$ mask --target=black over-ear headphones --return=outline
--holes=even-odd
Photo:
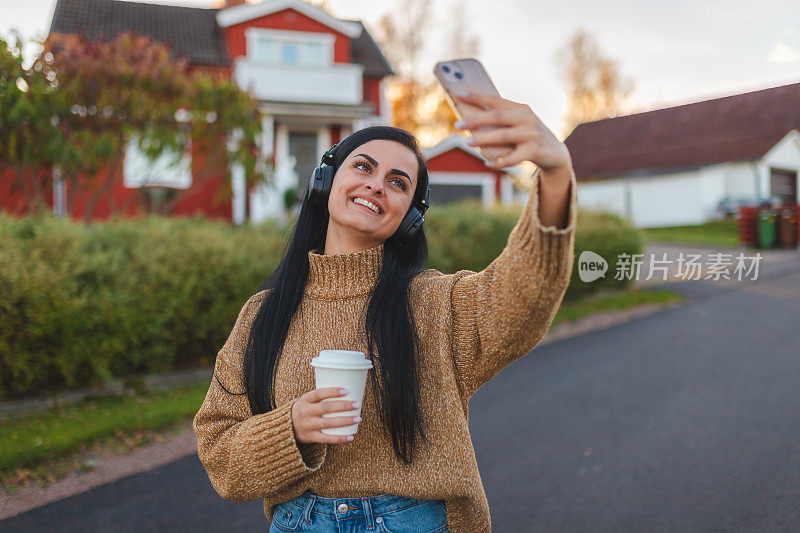
[[[315,168],[309,186],[309,199],[319,206],[327,208],[328,200],[336,170],[333,164],[333,155],[337,145],[334,145],[323,154],[320,166]],[[393,236],[401,246],[408,242],[424,223],[424,214],[430,205],[429,201],[430,187],[425,183],[425,192],[418,205],[412,204],[398,228]]]

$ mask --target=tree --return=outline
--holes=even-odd
[[[565,116],[565,133],[569,134],[579,123],[617,116],[623,112],[624,104],[634,88],[634,83],[620,74],[617,61],[604,56],[595,38],[585,30],[579,28],[567,44],[556,53],[556,62],[567,88],[567,106]]]
[[[24,67],[25,42],[16,30],[11,30],[12,39],[8,42],[0,37],[0,130],[3,134],[0,138],[0,176],[14,176],[11,191],[21,193],[26,200],[27,208],[33,214],[41,214],[46,208],[45,195],[52,178],[52,168],[65,149],[63,140],[55,127],[64,110],[55,95],[58,83],[45,58],[30,68]],[[0,197],[0,209],[9,210],[12,206],[2,204],[5,200]]]
[[[70,191],[68,210],[79,193],[85,198],[84,221],[88,223],[99,200],[107,195],[112,214],[123,213],[129,205],[113,206],[112,186],[120,179],[126,146],[133,141],[152,160],[164,154],[186,154],[193,143],[199,144],[207,158],[203,168],[194,167],[193,178],[198,181],[208,178],[212,170],[227,162],[242,163],[248,183],[263,177],[263,165],[259,164],[256,142],[261,133],[261,121],[255,100],[230,82],[210,76],[201,71],[191,71],[185,59],[171,57],[169,48],[132,33],[124,33],[109,41],[89,41],[80,36],[52,34],[42,43],[42,50],[29,70],[16,70],[12,76],[1,76],[26,81],[29,88],[25,96],[15,95],[17,105],[9,111],[0,105],[0,123],[4,117],[19,123],[42,125],[30,134],[0,141],[0,165],[14,165],[14,178],[18,188],[30,188],[31,171],[22,171],[24,167],[48,169],[44,174],[49,179],[53,168],[58,168]],[[0,55],[13,65],[15,61],[0,46]],[[48,140],[47,154],[36,145]],[[171,193],[173,201],[186,191],[175,191]],[[49,88],[40,88],[41,78],[49,82]],[[0,80],[3,87],[13,83]],[[128,202],[135,200],[137,195],[131,195]]]
[[[393,108],[393,124],[414,133],[424,145],[434,144],[455,131],[452,126],[456,117],[446,100],[446,96],[431,74],[432,65],[422,61],[431,42],[430,36],[435,28],[445,27],[444,45],[436,49],[449,58],[479,55],[479,39],[469,30],[467,6],[465,0],[457,0],[452,3],[446,25],[437,23],[434,13],[435,7],[433,0],[411,0],[403,3],[380,17],[376,27],[376,37],[396,74],[391,80],[387,95]],[[401,11],[404,17],[396,17]]]

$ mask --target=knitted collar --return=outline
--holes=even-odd
[[[309,272],[306,287],[306,294],[325,299],[335,299],[367,294],[372,290],[379,275],[383,264],[384,242],[371,248],[359,252],[344,254],[324,255],[323,250],[317,249],[308,252]]]

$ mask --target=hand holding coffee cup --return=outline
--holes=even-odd
[[[339,387],[347,389],[346,399],[360,403],[356,411],[338,412],[323,415],[323,419],[335,416],[361,416],[360,404],[363,400],[368,371],[373,366],[371,361],[361,351],[337,350],[327,350],[321,350],[318,356],[313,358],[310,363],[314,368],[316,388]],[[346,426],[336,426],[321,429],[322,433],[330,435],[353,435],[357,432],[360,419],[354,423]],[[330,397],[323,400],[322,402],[333,401]]]
[[[353,439],[352,435],[330,435],[323,433],[320,429],[347,426],[358,422],[361,418],[349,416],[345,417],[324,418],[322,414],[335,413],[343,411],[349,411],[361,406],[353,406],[354,402],[350,400],[333,400],[349,393],[346,391],[342,393],[340,387],[328,387],[313,390],[299,397],[292,406],[292,420],[296,442],[307,443],[316,442],[330,444],[343,443]],[[321,401],[326,399],[330,401]]]

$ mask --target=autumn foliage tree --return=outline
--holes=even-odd
[[[0,165],[11,165],[20,170],[27,167],[58,170],[69,186],[68,208],[74,204],[75,195],[82,195],[86,208],[83,220],[88,222],[99,200],[106,196],[112,214],[123,213],[129,205],[113,205],[112,187],[121,177],[126,148],[132,142],[152,160],[166,154],[178,160],[181,154],[190,153],[192,143],[199,144],[207,156],[203,168],[193,167],[193,179],[200,181],[209,178],[213,170],[227,167],[227,163],[242,163],[249,184],[263,177],[263,166],[258,158],[257,141],[261,134],[261,122],[255,100],[230,82],[209,76],[201,71],[192,71],[186,59],[172,57],[168,47],[132,33],[124,33],[109,41],[90,41],[80,36],[52,34],[42,44],[42,49],[30,69],[17,70],[14,75],[26,81],[27,89],[15,92],[18,112],[7,113],[0,109],[0,116],[11,115],[19,123],[38,124],[30,133],[18,135],[15,141],[0,141]],[[18,188],[31,188],[32,171],[13,173]],[[43,140],[48,140],[49,151],[34,146]]]
[[[432,75],[433,63],[424,61],[432,41],[431,36],[438,29],[444,29],[443,42],[437,49],[437,56],[442,59],[479,55],[480,40],[470,31],[466,3],[462,0],[453,1],[446,21],[440,23],[434,15],[435,6],[433,0],[408,0],[381,16],[376,26],[376,35],[382,49],[397,74],[390,80],[388,95],[393,111],[393,125],[413,132],[425,146],[433,144],[456,131],[452,125],[456,118],[443,91]]]
[[[625,77],[620,73],[617,61],[605,56],[598,45],[596,38],[583,29],[579,29],[556,54],[556,62],[567,90],[567,103],[564,121],[565,134],[569,134],[578,124],[616,116],[623,112],[624,106],[634,87],[633,81]]]

